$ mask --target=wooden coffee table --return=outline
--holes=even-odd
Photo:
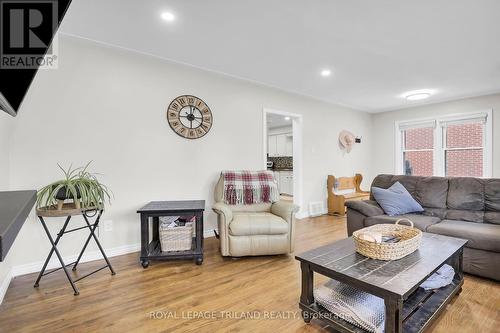
[[[383,261],[368,258],[357,253],[352,238],[348,238],[295,256],[300,261],[302,274],[302,291],[299,305],[305,322],[309,322],[314,318],[321,320],[339,332],[353,332],[360,333],[366,331],[351,324],[332,314],[315,302],[313,295],[313,276],[315,272],[344,283],[384,299],[386,309],[385,314],[385,333],[398,332],[422,332],[436,319],[445,306],[455,295],[460,293],[463,283],[463,247],[468,240],[427,233],[423,233],[422,243],[419,250],[401,259],[392,261]],[[418,286],[445,263],[449,264],[454,268],[456,273],[452,284],[436,290],[426,291]]]

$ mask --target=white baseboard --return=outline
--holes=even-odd
[[[214,229],[210,229],[208,230],[204,230],[204,234],[203,237],[206,238],[215,237],[215,235],[214,230],[217,231]]]
[[[1,304],[11,281],[15,277],[40,271],[45,261],[38,261],[35,262],[14,266],[0,283],[0,304]],[[104,249],[105,252],[108,257],[113,257],[135,252],[140,251],[140,244],[131,244],[133,245],[128,245]],[[81,263],[103,259],[102,254],[98,251],[94,251],[90,252],[86,252],[82,257],[80,261]],[[60,263],[54,253],[46,268],[48,269],[52,269],[60,267]],[[64,262],[68,264],[77,260],[78,254],[63,257]]]
[[[298,219],[303,219],[309,217],[309,212],[307,211],[301,211],[297,213],[296,213],[295,217]]]
[[[7,274],[3,280],[4,281],[0,281],[0,304],[2,304],[3,299],[6,293],[12,279],[12,269],[10,269]]]
[[[296,214],[296,218],[298,219],[302,219],[311,217],[309,213],[309,211],[301,211]],[[323,210],[319,216],[324,215],[325,215],[329,212],[327,210]]]
[[[12,267],[2,282],[0,280],[0,304],[1,304],[11,281],[15,277],[40,271],[45,261],[34,262]],[[116,247],[103,249],[108,257],[114,257],[140,251],[140,243],[127,245]],[[85,252],[80,261],[82,263],[102,259],[101,251],[94,251],[90,252]],[[60,263],[54,253],[46,268],[48,269],[52,269],[60,267]],[[76,261],[78,254],[63,257],[64,263],[70,263]],[[214,229],[210,229],[208,230],[204,230],[204,238],[215,237]]]
[[[12,277],[15,277],[40,271],[45,261],[38,261],[34,262],[15,266],[12,269]],[[135,252],[140,251],[140,244],[136,243],[138,244],[127,245],[111,248],[103,249],[108,257],[113,257],[126,254]],[[102,254],[98,251],[85,252],[80,261],[82,263],[97,260],[103,259]],[[53,254],[52,257],[47,266],[47,269],[51,269],[60,267],[60,263],[55,254]],[[78,254],[67,256],[63,257],[64,262],[68,264],[77,260]]]
[[[11,272],[12,277],[15,277],[40,271],[45,261],[39,261],[22,265],[14,266]],[[127,245],[117,247],[104,249],[105,252],[108,257],[113,257],[140,251],[140,243]],[[102,259],[102,254],[98,251],[85,252],[80,261],[81,263]],[[56,268],[61,265],[54,253],[46,268],[48,269]],[[78,254],[63,257],[64,263],[70,263],[76,261]],[[204,231],[204,238],[213,237],[214,235],[213,229]]]

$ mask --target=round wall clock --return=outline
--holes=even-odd
[[[189,139],[195,139],[200,138],[207,134],[212,127],[213,119],[211,111],[207,104],[200,98],[190,95],[182,95],[174,99],[170,104],[167,111],[167,119],[172,130],[180,136]]]

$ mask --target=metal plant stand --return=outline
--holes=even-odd
[[[112,276],[116,274],[99,241],[94,232],[98,226],[103,210],[94,208],[78,209],[72,204],[65,204],[62,210],[58,210],[54,207],[48,207],[37,209],[37,215],[48,237],[52,247],[33,287],[37,288],[42,277],[57,271],[63,269],[67,278],[73,289],[75,295],[79,295],[79,291],[75,283],[91,275],[109,267]],[[76,261],[68,264],[65,264],[57,246],[63,235],[69,233],[86,228],[89,228],[90,233]],[[107,265],[76,279],[72,279],[68,271],[67,266],[73,265],[72,271],[76,271],[78,265],[92,237],[94,239]],[[54,241],[47,227],[44,217],[66,217],[65,223]],[[77,228],[66,230],[72,216],[81,215],[87,225]],[[61,265],[61,267],[45,272],[47,266],[54,252],[55,252]],[[97,216],[95,221],[92,225],[89,220],[88,212],[95,211]]]

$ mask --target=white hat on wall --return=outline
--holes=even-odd
[[[350,152],[355,142],[355,138],[354,134],[346,130],[342,130],[339,135],[339,141],[340,145],[344,148],[347,153],[351,153]]]

